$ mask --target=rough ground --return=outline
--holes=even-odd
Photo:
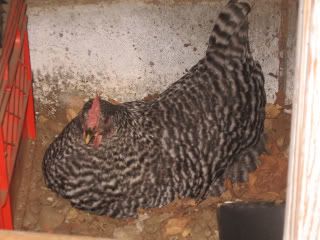
[[[84,99],[75,95],[67,95],[61,97],[61,105],[54,115],[51,107],[37,105],[37,140],[33,143],[29,143],[24,155],[23,171],[20,177],[22,183],[15,198],[17,203],[15,209],[15,228],[21,230],[87,235],[113,238],[118,239],[171,239],[205,239],[218,240],[216,209],[220,202],[236,200],[247,200],[252,201],[257,200],[280,201],[285,199],[290,120],[291,116],[287,111],[276,105],[268,105],[265,126],[267,137],[267,148],[269,153],[261,156],[261,165],[255,172],[250,175],[248,183],[233,185],[227,180],[225,184],[228,190],[219,198],[210,198],[200,203],[188,199],[178,200],[160,209],[141,211],[138,219],[117,220],[101,216],[95,216],[72,208],[67,201],[60,198],[45,187],[42,176],[41,167],[42,158],[45,150],[56,134],[60,132],[68,121],[78,112],[82,105]]]

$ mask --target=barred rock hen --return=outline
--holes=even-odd
[[[98,214],[104,214],[114,217],[125,217],[136,216],[138,208],[160,207],[177,198],[190,197],[200,200],[209,195],[219,195],[223,190],[224,179],[230,178],[234,181],[245,181],[248,172],[256,168],[257,157],[263,142],[263,128],[265,100],[264,79],[260,65],[252,57],[249,49],[248,36],[248,23],[247,16],[251,7],[246,3],[230,1],[219,15],[212,32],[206,54],[188,73],[170,86],[156,99],[150,102],[136,101],[114,105],[98,97],[87,102],[78,116],[74,118],[48,148],[43,159],[43,171],[47,186],[63,197],[69,199],[74,207]]]

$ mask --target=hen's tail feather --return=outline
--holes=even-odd
[[[249,25],[247,19],[240,28],[239,32],[235,33],[230,39],[230,42],[228,47],[225,52],[225,55],[230,59],[235,58],[244,59],[244,57],[250,55],[249,40],[248,35],[248,31]]]
[[[239,2],[232,0],[226,6],[219,14],[209,39],[208,47],[207,52],[212,52],[210,51],[219,49],[224,50],[229,46],[233,36],[236,34],[239,36],[232,40],[240,39],[240,40],[245,38],[241,37],[246,35],[248,30],[247,20],[247,16],[250,12],[251,8],[249,4],[244,2]]]

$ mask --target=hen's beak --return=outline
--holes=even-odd
[[[84,133],[84,139],[83,139],[85,144],[89,144],[94,135],[93,134],[92,130],[91,129],[87,129]]]

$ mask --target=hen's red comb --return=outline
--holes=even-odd
[[[98,127],[99,123],[100,111],[100,97],[97,95],[93,101],[92,105],[88,112],[88,117],[86,122],[87,128],[91,128],[92,129],[96,127]]]

